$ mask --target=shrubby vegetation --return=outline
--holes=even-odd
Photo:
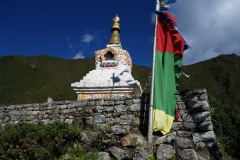
[[[56,121],[53,123],[45,125],[39,124],[38,125],[29,123],[22,122],[17,124],[11,125],[9,124],[5,126],[3,130],[0,131],[0,159],[4,160],[15,159],[64,159],[64,155],[66,154],[70,155],[70,159],[78,159],[80,160],[89,159],[89,160],[97,158],[97,152],[93,151],[87,155],[85,150],[78,143],[81,138],[82,133],[80,128],[78,126],[70,125],[64,122]]]
[[[240,117],[239,110],[236,109],[240,107],[235,104],[229,105],[224,104],[212,97],[210,97],[211,116],[214,127],[215,134],[217,135],[217,141],[219,145],[223,148],[226,153],[233,157],[238,158],[240,157],[240,145],[239,147],[240,139]]]

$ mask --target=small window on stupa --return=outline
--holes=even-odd
[[[105,61],[110,60],[114,60],[114,53],[113,55],[110,51],[106,53],[104,57],[105,57]]]

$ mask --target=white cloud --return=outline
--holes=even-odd
[[[240,34],[239,30],[240,26],[239,16],[239,12],[240,0],[213,0],[209,1],[203,0],[178,0],[177,2],[171,5],[171,12],[178,21],[178,27],[182,35],[186,41],[192,48],[184,53],[183,64],[186,65],[194,63],[214,57],[215,57],[221,54],[229,54],[233,53],[240,54]]]
[[[85,34],[82,38],[82,42],[89,43],[94,40],[94,36],[89,34]]]
[[[78,59],[85,58],[85,56],[81,53],[83,52],[79,52],[72,58],[74,59]]]

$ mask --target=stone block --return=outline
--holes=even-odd
[[[92,100],[88,102],[89,107],[90,106],[94,106],[95,105],[95,101],[92,101]]]
[[[125,120],[129,119],[133,119],[134,116],[132,115],[122,115],[121,114],[120,119],[125,119]]]
[[[132,124],[139,125],[140,125],[140,118],[133,118]]]
[[[20,115],[24,116],[22,115],[27,115],[29,111],[27,111],[23,109],[23,110],[20,111],[19,109]]]
[[[196,153],[193,149],[184,149],[180,151],[179,150],[178,156],[181,158],[179,159],[188,160],[198,160],[198,157]]]
[[[95,101],[95,105],[100,106],[104,105],[104,100],[103,99]]]
[[[178,112],[181,117],[185,114],[188,113],[188,110],[179,110],[179,112]]]
[[[65,109],[69,106],[65,105],[60,105],[59,108],[61,109]]]
[[[67,106],[67,108],[71,109],[69,108],[74,108],[86,106],[88,105],[88,99],[80,101],[75,101],[71,103],[70,102]]]
[[[214,146],[215,144],[215,142],[197,142],[196,144],[196,148],[199,149],[210,148]]]
[[[126,136],[125,135],[122,139],[121,137],[121,143],[122,147],[127,147],[142,146],[143,144],[143,137],[140,136],[135,134],[130,134]]]
[[[183,125],[182,122],[173,122],[172,129],[172,130],[177,131],[181,129],[183,129]]]
[[[177,102],[177,107],[181,110],[185,110],[186,108],[185,102]]]
[[[113,106],[114,105],[114,101],[104,101],[104,105]]]
[[[183,97],[183,100],[184,102],[195,101],[195,102],[198,101],[198,96],[194,94],[187,94],[187,95]]]
[[[33,115],[37,115],[41,112],[39,111],[32,111],[31,115],[32,114]]]
[[[93,117],[84,117],[84,122],[88,125],[93,125]]]
[[[26,111],[26,115],[31,115],[33,111]]]
[[[202,93],[204,94],[199,95],[199,100],[202,101],[208,101],[208,97],[207,93]]]
[[[38,119],[34,119],[33,118],[32,123],[37,124],[39,123],[39,120]]]
[[[134,117],[133,115],[121,115],[120,118],[120,122],[118,123],[123,124],[131,124]]]
[[[159,137],[156,141],[156,144],[168,144],[172,142],[173,141],[175,141],[176,137],[176,132],[172,132],[164,136]]]
[[[2,112],[0,112],[0,119],[4,117],[5,114]]]
[[[175,95],[175,96],[177,100],[177,102],[182,102],[183,100],[182,96],[178,95]]]
[[[71,108],[70,111],[70,113],[77,111],[77,108]]]
[[[192,122],[184,122],[183,125],[187,130],[195,131],[199,128],[198,127],[197,123],[192,123],[194,122],[190,123]]]
[[[210,113],[211,112],[200,112],[191,114],[185,113],[182,117],[183,121],[188,122],[200,122],[209,121],[211,120]]]
[[[115,105],[124,104],[124,101],[115,101]]]
[[[77,111],[82,111],[82,107],[77,107]]]
[[[73,125],[73,119],[66,119],[65,122],[71,125],[72,123]]]
[[[193,89],[192,92],[194,94],[202,94],[207,92],[206,89]]]
[[[106,122],[105,116],[103,115],[95,115],[94,119],[93,123],[94,121],[94,124],[101,124]]]
[[[119,125],[116,125],[111,127],[112,133],[117,134],[122,134],[122,132],[123,128]]]
[[[176,152],[174,148],[170,145],[164,144],[160,144],[158,148],[157,147],[157,152],[156,154],[157,160],[167,160],[171,158]]]
[[[133,160],[149,160],[153,158],[154,157],[153,154],[152,150],[148,148],[138,147],[139,149],[139,151],[135,156]]]
[[[124,150],[119,148],[115,146],[114,146],[112,147],[111,147],[108,149],[111,153],[115,157],[119,160],[125,159],[129,157],[130,153],[128,150]]]
[[[207,121],[207,122],[200,123],[198,126],[199,130],[202,131],[212,131],[213,129],[213,125],[211,121]]]
[[[9,105],[7,109],[10,110],[14,110],[15,108],[15,106],[14,105],[10,105],[10,107]]]
[[[120,99],[120,97],[113,94],[114,95],[110,95],[110,99],[115,101],[119,101]]]
[[[112,113],[108,113],[104,115],[106,116],[104,117],[112,117]]]
[[[132,120],[130,119],[120,119],[120,122],[119,123],[124,125],[129,124],[133,123],[132,122]]]
[[[40,121],[44,124],[48,124],[50,121],[50,119],[44,119]]]
[[[106,106],[104,106],[103,109],[103,111],[105,111],[109,112],[114,110],[114,107]]]
[[[58,109],[56,109],[52,112],[53,113],[49,115],[49,118],[53,120],[57,119],[59,115],[58,113]],[[69,108],[69,110],[70,110],[70,109]]]
[[[99,112],[100,111],[102,111],[103,107],[104,106],[95,106],[95,110]]]
[[[188,131],[177,131],[177,135],[181,137],[191,137],[192,136],[192,132]]]
[[[213,131],[209,131],[207,132],[203,132],[193,133],[193,140],[195,144],[199,142],[210,142],[215,140],[215,135]]]
[[[127,99],[124,101],[126,105],[130,105],[133,104],[133,100],[131,99]]]
[[[33,111],[39,111],[39,107],[35,107],[34,106]]]
[[[200,112],[208,111],[209,109],[209,105],[207,101],[190,101],[188,102],[187,103],[187,108],[191,110],[191,112],[193,112],[195,111],[193,110],[197,110],[194,112]]]
[[[52,105],[48,105],[46,109],[49,110],[53,109],[54,107]],[[30,107],[28,108],[27,107],[27,111],[28,109],[32,110],[34,109],[32,107]],[[33,109],[29,109],[31,108],[32,108]]]
[[[76,124],[82,126],[83,125],[83,121],[81,117],[75,117],[74,120],[74,124]]]
[[[44,114],[43,117],[44,119],[48,118],[48,114]]]
[[[9,111],[8,114],[9,116],[16,115],[17,111],[18,112],[20,111],[11,110],[13,111]]]
[[[21,110],[22,109],[22,105],[19,105],[15,106],[17,110]]]
[[[114,107],[117,112],[123,112],[127,111],[127,107],[125,105],[119,104],[121,105],[117,105]]]
[[[127,99],[127,97],[123,96],[121,98],[120,96],[120,101],[123,101]]]
[[[137,112],[139,112],[141,108],[141,106],[138,102],[137,104],[134,104],[130,105],[130,111]]]
[[[7,123],[10,119],[9,115],[8,117],[7,115],[3,120],[4,123]]]
[[[31,121],[36,117],[32,115],[27,116],[27,119],[25,120]]]
[[[114,112],[112,113],[113,117],[118,117],[122,114],[124,114],[124,112]]]
[[[60,110],[61,115],[62,114],[66,114],[70,113],[70,109],[62,109],[64,110]]]
[[[12,121],[17,121],[19,118],[20,117],[16,115],[12,115],[10,119]]]
[[[116,119],[113,118],[106,118],[106,123],[109,124],[114,124],[114,120]]]
[[[142,101],[139,99],[133,99],[133,103],[136,104],[140,103]]]
[[[98,152],[98,160],[111,160],[111,158],[107,152]]]
[[[41,120],[43,116],[42,114],[39,114],[37,117],[38,120]]]
[[[193,142],[187,138],[183,137],[177,137],[176,140],[176,142],[179,148],[182,149],[192,149],[193,147]]]
[[[67,117],[65,115],[61,114],[59,116],[60,119],[65,119]]]
[[[96,131],[100,129],[100,124],[93,124],[92,126],[94,131],[95,130]]]

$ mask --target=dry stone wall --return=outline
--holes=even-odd
[[[86,128],[89,127],[95,130],[106,127],[106,126],[110,127],[114,135],[119,135],[131,132],[131,130],[136,129],[140,130],[143,136],[143,140],[147,135],[148,114],[149,102],[149,95],[136,95],[132,97],[116,97],[108,99],[97,99],[78,101],[67,101],[55,102],[51,101],[43,103],[16,105],[2,106],[0,108],[0,123],[3,128],[7,123],[14,124],[23,121],[34,123],[41,123],[46,124],[56,120],[64,121],[73,124],[79,125]],[[149,151],[149,148],[147,149],[142,146],[138,149],[147,156],[140,156],[140,159],[146,159],[150,156],[155,156],[158,160],[166,159],[170,159],[174,157],[177,159],[191,160],[206,159],[221,159],[221,154],[215,142],[215,136],[209,110],[208,97],[205,89],[178,92],[180,93],[176,95],[178,102],[176,107],[178,110],[179,118],[175,120],[170,133],[164,136],[156,134],[153,136],[154,140],[154,148]],[[122,150],[127,152],[127,146],[133,146],[122,143],[122,149],[115,146],[109,148],[109,153],[117,158],[124,159],[124,157],[121,157],[116,150]],[[124,140],[134,136],[129,135],[123,138]],[[135,140],[140,138],[136,135]]]

